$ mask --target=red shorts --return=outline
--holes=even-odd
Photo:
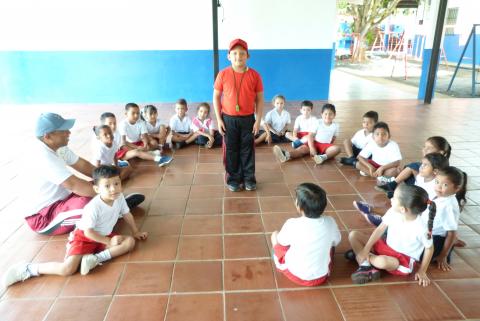
[[[298,277],[291,273],[288,269],[282,270],[277,268],[277,270],[281,272],[289,279],[293,282],[300,285],[305,286],[317,286],[322,284],[327,281],[328,277],[331,273],[333,267],[333,263],[334,247],[332,247],[330,253],[330,259],[329,270],[327,274],[319,278],[311,280],[304,280]],[[275,244],[274,249],[273,248],[275,257],[278,259],[279,263],[284,264],[285,262],[285,256],[287,252],[290,247],[288,246],[283,246],[279,244]]]
[[[304,137],[309,135],[311,133],[309,132],[297,132],[297,135],[298,139],[302,139]]]
[[[130,149],[125,146],[123,146],[116,152],[115,156],[116,154],[117,159],[123,159],[123,158]],[[133,143],[131,144],[133,144],[140,147],[143,147],[144,145],[142,141],[138,141]]]
[[[41,209],[40,212],[25,218],[26,221],[32,230],[38,233],[48,235],[56,235],[65,234],[73,231],[76,223],[81,217],[85,205],[92,199],[89,197],[83,197],[72,193],[67,197]]]
[[[67,257],[74,255],[78,255],[93,254],[100,252],[106,249],[106,245],[102,243],[99,243],[86,237],[83,230],[77,229],[70,233],[66,247],[67,247],[66,256]],[[116,233],[112,233],[106,236],[110,238],[116,235]]]
[[[416,261],[412,258],[407,255],[400,253],[389,247],[384,239],[380,239],[373,245],[373,252],[378,255],[383,255],[392,257],[396,258],[399,262],[399,266],[397,270],[391,271],[386,271],[390,274],[404,276],[409,274],[413,271]]]
[[[377,169],[382,166],[371,159],[366,160],[368,161],[368,163],[372,165],[372,167],[373,165],[375,169]]]
[[[320,143],[315,141],[314,144],[315,148],[319,154],[325,154],[326,150],[330,147],[335,145],[328,143]]]

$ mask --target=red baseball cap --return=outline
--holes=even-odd
[[[239,46],[243,47],[247,52],[248,55],[248,47],[247,43],[243,40],[238,38],[239,39],[235,39],[232,41],[231,42],[229,46],[229,53],[234,47]]]

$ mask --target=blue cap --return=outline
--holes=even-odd
[[[42,113],[37,120],[36,128],[35,131],[36,137],[41,137],[48,133],[56,131],[63,131],[71,129],[74,125],[76,119],[65,119],[61,116],[57,114],[53,113]]]

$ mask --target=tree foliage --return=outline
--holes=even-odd
[[[352,60],[358,62],[362,62],[366,60],[365,52],[367,47],[366,42],[366,36],[369,32],[373,32],[380,23],[389,16],[394,13],[397,6],[400,0],[364,0],[363,4],[359,5],[359,4],[346,3],[345,8],[346,14],[352,16],[354,21],[352,26],[352,30],[356,36],[356,42]]]

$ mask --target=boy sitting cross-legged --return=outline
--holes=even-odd
[[[103,262],[124,254],[132,250],[135,244],[135,238],[144,241],[147,237],[147,232],[139,232],[122,193],[122,187],[118,169],[112,166],[102,165],[94,170],[93,175],[95,191],[98,195],[91,200],[85,207],[82,217],[74,231],[70,234],[67,246],[67,253],[63,262],[32,263],[20,263],[9,268],[5,274],[3,282],[5,287],[26,279],[43,274],[50,274],[66,276],[74,274],[80,266],[80,273],[85,276],[92,269]],[[133,236],[112,234],[113,229],[119,218],[124,218],[132,232]]]

